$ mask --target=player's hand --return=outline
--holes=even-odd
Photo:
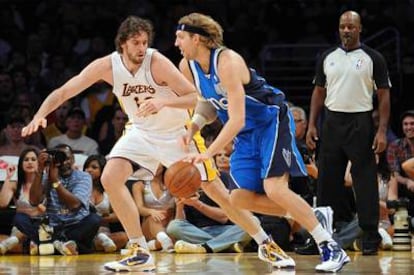
[[[192,138],[192,136],[189,130],[188,132],[187,130],[186,134],[179,137],[178,138],[178,143],[180,147],[185,153],[189,153],[189,143],[190,145]]]
[[[47,120],[44,118],[38,118],[34,117],[32,121],[29,124],[22,128],[21,134],[23,138],[24,137],[28,136],[36,132],[39,128],[39,127],[46,128],[47,124]]]
[[[307,147],[311,150],[315,150],[316,148],[316,143],[317,143],[319,139],[316,127],[309,125],[309,127],[306,136],[306,143]]]
[[[205,153],[200,153],[202,154],[196,153],[198,154],[190,154],[183,158],[182,160],[186,162],[191,162],[189,163],[195,164],[203,162],[211,158],[211,157],[209,154]]]
[[[386,148],[387,143],[386,136],[385,132],[379,131],[375,135],[373,143],[372,148],[376,154],[378,154],[384,151]]]
[[[149,98],[140,104],[138,110],[136,114],[139,117],[145,117],[150,115],[155,114],[161,110],[165,105],[162,99]]]

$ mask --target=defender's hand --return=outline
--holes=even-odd
[[[30,135],[36,132],[39,128],[39,127],[46,128],[47,124],[47,120],[44,118],[33,118],[33,120],[26,126],[22,128],[22,132],[21,133],[22,137],[25,137]]]

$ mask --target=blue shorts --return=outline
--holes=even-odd
[[[231,169],[230,174],[238,188],[246,189],[260,193],[264,193],[263,180],[267,178],[281,176],[286,172],[295,177],[307,176],[306,168],[295,141],[295,125],[293,117],[290,111],[287,107],[282,105],[274,119],[270,120],[267,124],[250,131],[238,135],[234,143],[234,150],[231,156],[230,165]]]

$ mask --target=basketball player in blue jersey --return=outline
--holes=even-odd
[[[115,42],[117,50],[108,55],[93,61],[79,73],[62,86],[52,92],[45,100],[31,121],[22,131],[23,136],[29,135],[46,126],[46,116],[68,99],[75,96],[93,84],[102,80],[113,86],[113,91],[130,120],[129,128],[112,149],[102,175],[101,181],[109,197],[112,207],[120,220],[129,238],[128,255],[122,260],[105,263],[105,268],[116,272],[121,271],[133,272],[153,270],[155,266],[153,257],[148,251],[146,241],[141,228],[138,210],[130,193],[124,184],[133,172],[146,172],[149,176],[154,175],[160,163],[167,167],[187,155],[178,145],[177,140],[186,133],[185,124],[191,119],[187,108],[194,108],[197,101],[196,89],[164,55],[149,47],[153,38],[153,28],[151,22],[135,16],[130,16],[120,24]],[[229,193],[217,175],[210,159],[197,165],[202,176],[204,192],[224,210],[230,219],[259,241],[267,237],[259,223],[249,211],[235,208],[231,205]],[[206,149],[198,132],[190,144],[190,152],[202,152]],[[291,259],[287,257],[283,259],[272,259],[279,267],[291,265]]]
[[[179,66],[183,74],[196,85],[203,98],[198,104],[191,127],[182,140],[184,147],[193,134],[214,118],[216,113],[224,125],[218,136],[204,153],[188,154],[186,160],[195,163],[205,161],[213,156],[233,140],[234,144],[234,151],[231,157],[230,169],[231,175],[239,189],[233,190],[231,196],[232,203],[238,207],[261,213],[281,216],[290,215],[310,232],[319,246],[322,262],[316,266],[316,270],[322,272],[337,272],[350,260],[343,249],[332,238],[331,233],[326,231],[317,220],[310,206],[300,197],[288,188],[289,174],[296,176],[306,175],[306,169],[295,143],[295,133],[293,117],[286,103],[284,94],[279,90],[271,86],[253,70],[248,68],[242,57],[232,50],[223,47],[223,31],[220,25],[210,17],[199,13],[192,13],[181,18],[178,24],[175,43],[184,57]],[[266,240],[259,247],[259,258],[266,260],[273,257],[283,259],[286,254]],[[212,111],[206,105],[213,106],[216,112]]]

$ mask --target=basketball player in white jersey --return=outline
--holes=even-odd
[[[174,162],[185,157],[186,153],[182,151],[176,140],[185,134],[185,123],[191,118],[187,108],[194,108],[197,101],[195,88],[166,57],[154,49],[148,48],[153,38],[153,27],[149,21],[131,15],[120,25],[115,42],[117,51],[107,56],[94,60],[79,73],[62,86],[52,92],[45,100],[31,122],[22,129],[22,136],[28,136],[47,124],[46,117],[61,104],[80,93],[93,84],[102,80],[112,85],[114,92],[131,122],[129,128],[116,144],[110,153],[101,180],[113,208],[129,237],[128,256],[122,260],[106,263],[105,268],[114,271],[147,271],[156,268],[153,259],[147,248],[147,244],[142,232],[138,211],[131,195],[124,184],[130,175],[139,170],[154,176],[159,163],[168,167]],[[259,243],[268,237],[249,211],[235,209],[231,206],[228,192],[218,178],[210,160],[198,165],[202,176],[202,188],[227,214],[231,220],[240,226]],[[205,148],[200,136],[190,144],[190,152],[203,152]]]

